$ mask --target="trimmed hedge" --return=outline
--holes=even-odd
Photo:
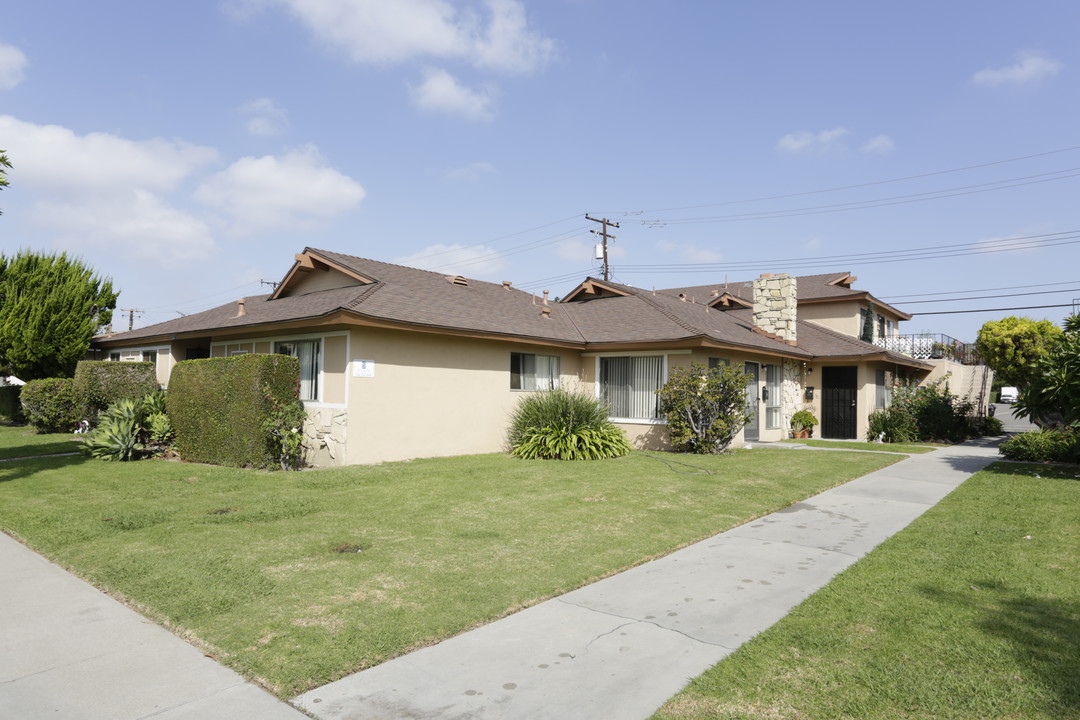
[[[22,387],[21,404],[28,423],[33,426],[40,432],[70,432],[80,420],[82,404],[74,388],[74,381],[69,378],[49,378],[29,381]]]
[[[263,425],[275,408],[298,399],[300,370],[297,358],[281,355],[248,354],[230,358],[217,358],[183,361],[173,369],[166,398],[167,411],[175,431],[176,449],[184,460],[232,466],[268,467],[276,462]]]
[[[18,385],[0,386],[0,421],[4,421],[19,424],[25,421],[20,400],[21,386]]]
[[[88,412],[97,415],[120,400],[139,400],[149,393],[155,392],[159,389],[154,362],[80,361],[76,367],[74,378],[75,391],[85,405]]]

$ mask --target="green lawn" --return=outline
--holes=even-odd
[[[947,447],[947,445],[930,443],[877,443],[854,441],[840,441],[816,439],[789,439],[782,442],[802,444],[811,447],[838,449],[863,450],[911,454],[920,454],[930,452],[941,447]]]
[[[655,720],[723,718],[729,720],[999,718],[1056,720],[1080,716],[1080,466],[1039,466],[999,463],[977,474],[909,527],[836,578],[783,619],[696,680],[655,715]]]
[[[39,434],[28,426],[20,426],[0,425],[0,459],[35,456],[76,451],[81,448],[81,444],[72,433]]]
[[[796,451],[740,452],[721,457],[646,456],[642,454],[601,462],[522,461],[500,454],[290,473],[270,473],[158,461],[107,463],[76,456],[0,463],[0,526],[62,565],[118,595],[236,669],[286,697],[494,619],[782,507],[896,461],[896,455]]]

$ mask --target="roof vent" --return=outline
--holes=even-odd
[[[547,306],[549,304],[548,300],[549,296],[549,290],[545,289],[544,291],[543,289],[543,305]]]
[[[550,319],[552,309],[550,306],[542,307],[541,312],[542,317]]]
[[[507,280],[502,281],[502,283],[503,288],[508,291],[511,290],[512,282]]]
[[[236,317],[242,317],[246,315],[246,298],[239,299],[237,304],[238,308]]]
[[[463,276],[458,275],[456,276],[446,276],[447,281],[454,285],[468,287],[469,283],[467,279]]]
[[[687,298],[687,297],[684,293],[680,293],[678,296],[681,301],[686,302]]]

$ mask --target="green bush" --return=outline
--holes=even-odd
[[[166,407],[175,432],[177,451],[185,460],[232,466],[270,467],[278,462],[263,427],[274,408],[299,400],[299,360],[290,356],[249,354],[230,358],[217,358],[183,361],[174,368],[166,398]]]
[[[946,378],[942,378],[921,386],[911,383],[900,383],[894,388],[893,399],[888,409],[874,411],[870,416],[866,440],[875,441],[880,437],[886,442],[938,441],[959,442],[981,433],[981,422],[974,414],[974,405],[951,394],[944,384]]]
[[[19,424],[26,421],[23,413],[20,401],[21,386],[14,385],[0,387],[0,421]]]
[[[556,389],[527,396],[520,402],[511,419],[508,440],[512,454],[527,459],[555,459],[576,460],[612,458],[628,454],[632,449],[621,430],[611,423],[605,405],[592,396]]]
[[[154,362],[80,361],[75,368],[74,385],[77,394],[86,407],[87,414],[96,416],[118,401],[125,399],[137,400],[159,389]]]
[[[20,397],[22,408],[28,423],[41,432],[71,432],[81,418],[81,404],[75,391],[73,379],[67,378],[47,378],[29,381],[23,386]]]
[[[998,418],[990,416],[982,418],[982,435],[989,436],[999,436],[1004,434],[1003,422]]]
[[[898,443],[915,442],[919,440],[918,424],[914,414],[898,406],[894,405],[887,408],[876,410],[870,414],[867,435],[867,441],[874,442],[880,440],[887,443]]]
[[[303,443],[303,425],[306,418],[306,412],[300,400],[293,400],[283,404],[272,400],[270,413],[263,424],[263,430],[267,438],[271,455],[283,470],[296,470],[302,466],[305,447]]]
[[[700,363],[693,363],[688,367],[680,367],[672,371],[666,384],[657,392],[661,412],[666,415],[671,445],[678,452],[712,454],[724,452],[749,418],[746,390],[751,377],[734,365],[722,365],[711,369]]]
[[[1010,460],[1033,461],[1080,462],[1080,431],[1066,429],[1025,432],[1012,437],[1002,443],[999,450],[1002,455]]]

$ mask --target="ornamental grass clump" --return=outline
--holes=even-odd
[[[624,434],[608,419],[607,408],[595,397],[560,389],[529,395],[522,400],[512,416],[507,441],[513,455],[526,459],[592,460],[618,457],[628,454],[632,449]]]

